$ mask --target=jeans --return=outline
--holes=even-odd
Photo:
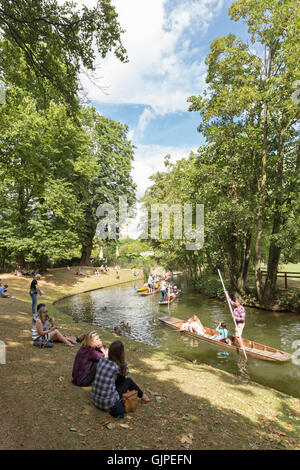
[[[37,299],[37,295],[39,294],[30,294],[32,299],[32,313],[34,314],[36,313]]]
[[[165,301],[167,298],[167,294],[166,290],[162,290],[161,292],[162,296],[162,301]]]
[[[138,396],[140,399],[143,395],[143,392],[131,378],[123,376],[119,374],[118,375],[115,384],[116,384],[116,388],[119,394],[120,398],[122,398],[123,393],[125,393],[132,390],[136,390],[138,392]]]

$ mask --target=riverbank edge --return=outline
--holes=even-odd
[[[287,291],[283,289],[278,289],[277,292],[278,297],[275,303],[271,305],[260,304],[253,294],[238,295],[245,307],[256,308],[272,312],[293,313],[300,314],[300,291],[294,288]],[[214,274],[208,274],[201,277],[196,281],[194,287],[196,291],[211,299],[216,299],[220,301],[226,301],[225,295],[218,276]],[[230,292],[228,281],[224,280],[226,289]]]
[[[111,284],[86,290],[81,291],[71,294],[69,294],[59,298],[51,303],[53,304],[51,305],[55,305],[59,302],[67,298],[90,292],[104,289],[117,286],[118,285],[128,284],[133,282],[136,280],[141,280],[145,279],[143,277],[139,278],[137,277],[136,279],[125,281],[120,282]]]
[[[30,406],[34,408],[37,397],[36,386],[24,395],[24,388],[28,389],[28,378],[31,374],[30,367],[33,362],[39,371],[35,375],[35,383],[45,387],[51,397],[51,386],[55,397],[57,393],[56,386],[63,392],[61,412],[71,415],[70,406],[65,404],[65,394],[71,394],[74,399],[81,402],[80,396],[90,399],[90,390],[77,389],[64,383],[64,377],[70,374],[70,359],[74,353],[74,348],[65,348],[61,345],[56,345],[53,350],[41,350],[32,347],[32,342],[29,337],[27,330],[20,330],[20,326],[31,317],[30,309],[31,305],[27,287],[29,279],[21,279],[24,288],[20,289],[20,279],[13,278],[10,274],[9,278],[14,299],[3,300],[3,302],[14,302],[12,312],[23,310],[13,316],[18,323],[12,323],[8,308],[3,318],[6,322],[1,334],[5,333],[5,326],[7,327],[8,353],[14,359],[7,364],[7,377],[2,380],[3,390],[3,410],[8,410],[14,418],[10,428],[8,419],[4,420],[2,430],[6,430],[4,442],[0,446],[4,449],[31,447],[26,442],[28,431],[28,414],[26,414],[26,399],[30,399]],[[170,357],[168,353],[158,352],[155,348],[122,336],[126,348],[133,364],[132,373],[138,376],[138,382],[148,390],[147,379],[152,376],[152,385],[151,383],[153,405],[157,410],[159,420],[163,411],[160,406],[161,400],[167,401],[167,394],[175,377],[175,383],[180,376],[181,390],[185,394],[192,393],[189,388],[191,383],[195,383],[197,387],[197,397],[207,404],[207,400],[215,395],[215,389],[225,384],[225,389],[230,392],[231,384],[237,384],[236,392],[240,399],[246,401],[243,394],[247,392],[260,399],[264,396],[274,406],[282,407],[284,401],[284,406],[291,410],[299,408],[299,400],[293,397],[253,382],[243,380],[233,375],[205,365],[200,364],[195,365],[179,358]],[[46,422],[41,418],[40,426],[48,428],[49,436],[53,435],[53,443],[46,445],[42,437],[36,448],[41,445],[45,448],[87,448],[87,444],[78,440],[78,435],[67,430],[66,440],[62,442],[60,436],[56,435],[57,421],[57,408],[55,414],[55,422],[47,417]],[[285,433],[288,438],[285,445],[282,438],[276,439],[268,445],[268,441],[264,438],[264,443],[258,444],[266,448],[282,448],[288,445],[288,448],[295,448],[294,438],[295,434],[281,426],[285,423],[280,422],[278,429],[278,436]],[[56,317],[61,322],[60,327],[76,330],[76,335],[84,326],[86,330],[86,323],[80,322],[75,324],[70,316],[60,311],[56,306]],[[153,412],[150,407],[141,407],[137,413],[133,415],[139,427],[139,415],[143,423],[148,421],[148,425],[153,426]],[[175,439],[179,437],[174,435],[171,447],[167,447],[163,444],[157,443],[156,438],[149,437],[148,448],[159,449],[168,448],[181,449],[187,447]],[[202,441],[195,441],[196,448],[227,448],[222,436],[218,444],[215,439],[210,440],[207,436],[207,443]],[[182,397],[180,394],[180,401],[173,395],[171,407],[174,401],[176,415],[188,412],[181,402]],[[50,292],[54,285],[48,284],[45,301],[52,299],[52,304],[63,297],[53,299],[52,295],[56,296],[57,292]],[[101,335],[105,341],[111,341],[119,338],[113,333],[101,329]],[[111,442],[113,432],[109,431],[107,435],[108,442],[99,448],[115,448]],[[229,401],[228,407],[233,410],[238,410],[237,406],[231,404],[231,398],[227,392],[226,397],[222,397],[222,406],[224,399]],[[50,359],[49,366],[38,362],[42,354]],[[14,441],[18,440],[17,445],[10,445],[6,438],[13,434]],[[99,410],[92,408],[91,413],[95,418],[99,417]],[[205,382],[205,388],[198,383],[200,375]],[[133,441],[127,448],[136,449],[136,441]],[[47,282],[43,279],[39,282],[42,288],[46,287]],[[68,295],[72,296],[85,291],[76,288],[76,292]],[[133,281],[129,279],[128,281],[115,282],[109,286]],[[139,375],[139,370],[143,370],[146,379]],[[154,363],[160,363],[159,367],[164,369],[156,371],[157,367]],[[213,410],[218,407],[216,402],[211,404]],[[119,440],[117,427],[116,431],[115,442]],[[80,279],[73,279],[74,283],[78,286]],[[163,429],[158,426],[158,430],[164,437]],[[266,410],[260,409],[260,414],[267,414]],[[211,390],[207,393],[207,386],[211,383]],[[15,422],[18,425],[12,433],[8,429],[14,429]],[[15,386],[12,391],[11,386],[12,380]],[[19,340],[19,345],[16,349],[16,340]],[[160,378],[156,380],[153,385],[154,376]],[[137,350],[139,358],[134,358]],[[20,416],[22,416],[22,426],[20,426]],[[138,433],[138,441],[143,440]],[[263,400],[259,406],[264,407]],[[99,285],[97,288],[88,290],[99,290]],[[191,412],[194,398],[190,406]],[[245,444],[245,448],[253,448]],[[208,413],[214,413],[210,408]],[[246,389],[240,392],[241,387]],[[208,428],[207,435],[211,434]],[[139,428],[139,433],[144,431]],[[108,286],[100,286],[101,289]],[[176,387],[174,394],[178,392]],[[185,428],[187,423],[183,421]],[[101,432],[105,429],[101,426]],[[88,448],[94,448],[91,444]],[[65,356],[70,357],[67,361]],[[80,416],[82,422],[84,417]],[[13,286],[15,285],[16,293]]]

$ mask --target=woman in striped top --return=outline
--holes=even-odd
[[[236,323],[235,335],[240,347],[242,347],[241,341],[240,338],[242,337],[242,333],[245,325],[245,320],[246,312],[239,299],[237,297],[234,303],[226,290],[226,295],[228,299],[228,300],[231,304],[232,305],[236,307],[233,311],[233,315]]]
[[[49,328],[49,318],[47,306],[43,306],[38,310],[38,314],[33,316],[32,323],[32,337],[33,341],[39,340],[46,341],[58,341],[62,342],[68,346],[73,346],[78,342],[76,338],[66,337],[54,326]]]

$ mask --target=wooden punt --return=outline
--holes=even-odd
[[[160,291],[160,289],[158,288],[155,289],[151,291],[153,292],[149,292],[147,288],[147,291],[143,292],[139,292],[139,295],[143,296],[152,295],[155,293],[161,292]]]
[[[144,291],[148,290],[148,285],[146,282],[142,287],[138,287],[136,290],[136,292],[140,293],[141,292],[146,292]],[[158,289],[160,284],[159,282],[158,282],[157,282],[154,284],[158,284]]]
[[[143,286],[136,289],[136,292],[142,292],[148,289],[148,285],[146,284],[143,285]]]
[[[289,353],[257,343],[253,341],[249,340],[243,338],[243,342],[245,349],[247,355],[259,359],[276,362],[283,362],[287,361],[291,359],[291,355]],[[214,344],[227,350],[236,351],[243,355],[243,350],[238,346],[233,345],[235,344],[230,345],[218,340],[214,340],[209,337],[218,333],[214,330],[210,328],[204,327],[205,330],[208,337],[188,332],[189,331],[183,331],[183,333],[190,335],[200,340],[202,340],[212,344]],[[161,322],[174,329],[180,331],[180,328],[184,321],[173,317],[161,317],[158,318]],[[233,339],[235,337],[230,337]]]
[[[163,301],[159,301],[159,305],[167,305],[171,303],[179,296],[180,292],[179,290],[178,293],[176,295],[172,294],[170,296],[170,300],[168,301],[169,300]]]

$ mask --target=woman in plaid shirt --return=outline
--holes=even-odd
[[[107,348],[104,347],[100,338],[96,331],[91,331],[85,338],[82,347],[78,351],[75,358],[73,368],[72,374],[73,380],[73,384],[80,386],[89,386],[93,381],[96,373],[97,365],[100,359],[107,355]]]
[[[141,398],[142,403],[148,403],[150,400],[148,396],[135,384],[131,378],[125,377],[128,373],[128,367],[125,361],[125,352],[123,343],[118,340],[111,344],[108,351],[108,358],[104,358],[99,361],[92,390],[92,397],[94,405],[104,411],[110,410],[110,414],[115,417],[124,417],[124,406],[121,400],[123,393],[133,390],[137,390],[139,399]]]

